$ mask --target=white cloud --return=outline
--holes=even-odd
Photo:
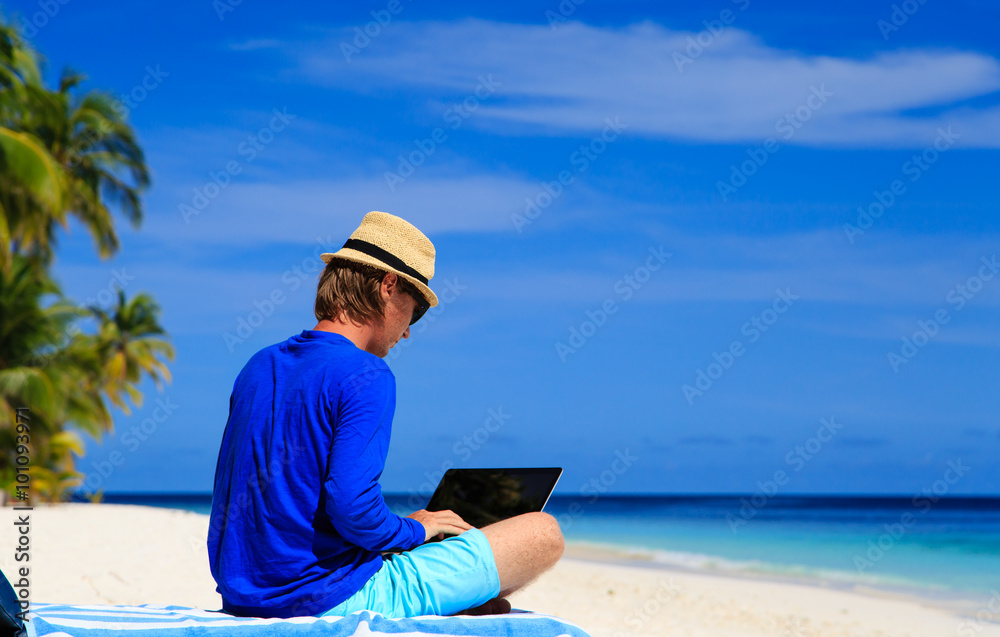
[[[930,319],[940,307],[956,318],[934,340],[941,343],[998,347],[991,314],[1000,304],[1000,277],[989,278],[964,310],[947,300],[953,288],[984,272],[982,259],[996,254],[997,236],[883,236],[877,244],[848,246],[838,230],[770,236],[684,236],[664,225],[649,235],[649,242],[634,250],[611,238],[602,249],[566,260],[551,255],[512,250],[462,256],[438,253],[448,264],[431,285],[441,294],[450,279],[466,286],[459,303],[442,307],[448,318],[428,332],[431,337],[479,328],[486,317],[495,318],[498,307],[561,308],[569,307],[596,308],[608,297],[639,312],[656,312],[667,304],[733,303],[768,307],[779,288],[798,296],[814,310],[795,314],[792,323],[799,329],[840,337],[894,341],[916,329],[916,321]],[[81,300],[106,288],[117,269],[133,277],[125,288],[129,297],[142,290],[153,290],[163,309],[163,323],[173,335],[211,335],[221,352],[226,350],[222,334],[235,332],[239,321],[279,290],[283,302],[239,353],[308,326],[319,263],[313,257],[320,251],[313,234],[302,242],[312,244],[298,253],[293,247],[279,253],[249,245],[242,253],[243,259],[213,265],[174,251],[98,264],[61,264],[59,274],[67,294]],[[626,302],[614,285],[648,261],[647,248],[661,245],[674,255]],[[339,229],[322,228],[323,237],[342,241],[358,221],[353,218]],[[510,246],[525,239],[511,232]]]
[[[264,49],[270,49],[282,47],[282,41],[275,39],[251,39],[240,42],[229,44],[228,48],[233,51],[254,51]]]
[[[920,316],[939,307],[954,308],[946,299],[954,287],[982,273],[990,277],[970,305],[991,309],[1000,306],[1000,277],[991,275],[983,260],[997,254],[996,237],[923,236],[885,237],[871,247],[849,246],[839,231],[822,231],[758,237],[736,236],[686,236],[665,230],[651,234],[649,247],[662,246],[674,255],[637,291],[629,303],[712,302],[771,302],[777,289],[786,289],[811,302],[913,310]],[[645,264],[650,253],[643,249],[626,252],[618,248],[590,268],[539,269],[538,263],[497,267],[493,262],[484,270],[470,265],[469,275],[476,280],[475,296],[541,302],[588,302],[599,304],[605,297],[620,299],[613,285]]]
[[[511,213],[524,209],[524,198],[538,190],[538,184],[514,177],[475,175],[466,177],[415,176],[391,192],[382,177],[334,180],[244,183],[232,183],[186,223],[178,207],[179,203],[191,204],[190,197],[148,218],[143,228],[156,238],[180,238],[198,242],[245,245],[272,242],[313,243],[317,236],[333,235],[347,237],[364,214],[373,210],[379,210],[402,216],[430,236],[444,232],[512,231]]]
[[[473,93],[480,75],[492,75],[501,85],[480,107],[470,126],[485,126],[509,133],[551,134],[591,134],[600,130],[605,117],[618,115],[634,135],[714,142],[757,142],[772,136],[782,143],[852,147],[922,147],[933,141],[937,127],[951,125],[962,137],[958,146],[1000,147],[1000,106],[962,107],[960,101],[993,93],[1000,89],[1000,61],[975,51],[905,50],[858,58],[812,55],[770,47],[749,33],[730,26],[679,71],[674,54],[685,55],[691,33],[670,30],[648,21],[620,28],[600,28],[572,21],[553,30],[546,26],[509,24],[470,19],[455,22],[402,23],[347,62],[339,47],[347,32],[334,31],[321,43],[303,49],[298,70],[315,83],[358,91],[405,86],[443,92],[459,100]],[[776,122],[805,104],[814,88],[831,94],[787,140],[786,129],[776,131]]]

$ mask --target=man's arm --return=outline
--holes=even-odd
[[[426,536],[426,529],[419,521],[393,514],[386,505],[378,481],[385,465],[395,404],[395,381],[388,369],[373,369],[354,376],[343,383],[339,406],[335,406],[336,420],[333,425],[333,438],[324,486],[326,493],[326,512],[332,524],[345,539],[372,552],[397,548],[408,549],[423,543]]]

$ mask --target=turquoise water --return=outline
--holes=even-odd
[[[554,496],[545,509],[558,518],[568,542],[594,544],[664,565],[700,570],[761,574],[919,590],[939,594],[989,594],[1000,589],[1000,498],[951,498],[935,501],[906,498],[877,498],[779,497],[751,502],[748,497],[645,496],[641,497],[602,496],[598,498]],[[211,495],[108,495],[104,501],[171,507],[209,513]],[[409,496],[386,495],[387,502],[396,513],[406,514],[414,509]]]
[[[891,587],[909,587],[946,593],[989,593],[1000,588],[1000,499],[952,499],[935,502],[905,498],[774,498],[760,507],[747,506],[747,498],[609,498],[588,503],[586,499],[558,498],[546,509],[561,519],[566,538],[617,547],[642,548],[650,560],[664,564],[699,569],[764,573]]]

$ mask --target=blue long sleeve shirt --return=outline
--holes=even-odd
[[[235,381],[215,475],[208,543],[210,566],[227,612],[244,616],[287,617],[322,614],[358,591],[382,565],[381,550],[414,548],[426,539],[421,522],[393,514],[386,505],[378,482],[385,465],[395,404],[395,378],[385,362],[336,333],[305,329],[286,341],[264,348],[251,357]]]

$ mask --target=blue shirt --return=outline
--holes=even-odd
[[[395,377],[382,359],[360,349],[341,334],[307,329],[285,341],[260,350],[250,358],[235,381],[215,475],[208,544],[211,571],[223,600],[223,609],[231,614],[266,617],[286,617],[321,614],[355,594],[382,565],[381,550],[413,548],[426,540],[422,523],[393,514],[386,505],[378,482],[385,465],[395,404]]]

